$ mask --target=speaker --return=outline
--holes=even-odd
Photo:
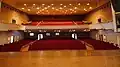
[[[111,0],[113,7],[115,11],[116,12],[120,12],[120,0]]]

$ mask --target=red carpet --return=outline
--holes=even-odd
[[[38,41],[32,45],[30,46],[29,50],[83,50],[84,49],[85,50],[86,49],[85,45],[84,45],[80,42],[76,40],[40,40]]]

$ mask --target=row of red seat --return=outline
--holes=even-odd
[[[30,46],[29,50],[86,50],[86,49],[85,45],[80,42],[76,40],[40,40],[36,42]]]
[[[9,44],[4,44],[4,46],[1,45],[0,48],[0,52],[13,52],[20,51],[21,47],[26,44],[27,44],[33,40],[22,40],[20,41]]]
[[[86,42],[94,47],[95,50],[114,50],[119,49],[117,46],[113,46],[115,45],[108,42],[104,42],[99,40],[89,39],[81,39],[85,42]]]

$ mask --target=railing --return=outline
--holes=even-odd
[[[38,40],[35,40],[21,47],[20,51],[24,52],[22,51],[28,51],[29,50],[29,46],[30,46]]]

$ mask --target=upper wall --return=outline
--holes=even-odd
[[[12,19],[15,20],[16,20],[16,24],[27,23],[28,21],[29,20],[27,15],[23,13],[18,12],[9,8],[2,7],[1,9],[0,16],[0,20],[4,23],[12,23]]]
[[[94,24],[97,23],[99,18],[103,19],[102,20],[102,22],[107,22],[112,21],[112,11],[110,3],[106,3],[108,4],[104,4],[103,6],[99,7],[96,9],[92,11],[86,15],[85,20],[90,21]]]

